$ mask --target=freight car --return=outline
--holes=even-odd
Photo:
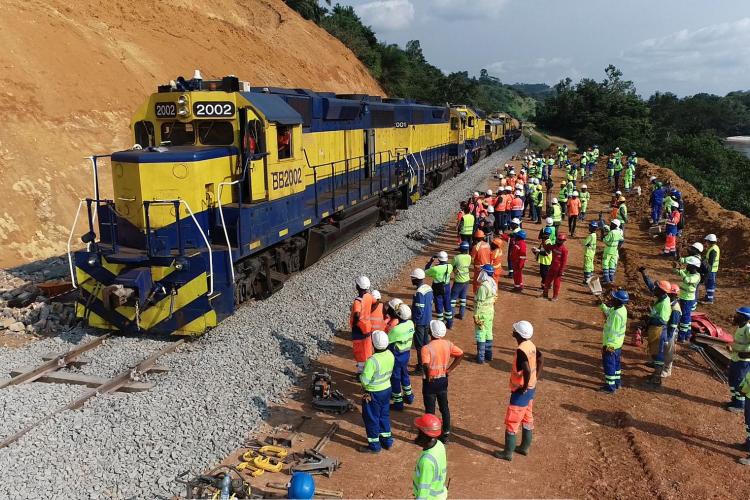
[[[493,141],[485,129],[485,116],[467,106],[442,107],[425,105],[406,100],[266,87],[252,87],[232,76],[212,81],[202,80],[198,72],[192,80],[180,78],[160,87],[135,113],[131,125],[136,143],[132,149],[92,158],[95,183],[95,196],[81,201],[78,214],[85,207],[89,225],[81,239],[87,248],[69,254],[73,282],[80,292],[75,313],[93,327],[132,333],[199,335],[211,328],[251,297],[264,297],[279,289],[289,275],[317,261],[359,232],[407,207],[478,159]],[[113,199],[100,198],[98,169],[108,156],[113,183]]]

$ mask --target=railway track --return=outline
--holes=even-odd
[[[104,345],[105,341],[111,338],[111,334],[106,334],[95,338],[71,350],[61,354],[46,356],[46,360],[38,366],[14,371],[11,378],[0,384],[0,390],[13,386],[35,382],[69,383],[89,386],[88,390],[74,400],[43,415],[13,434],[0,441],[0,450],[15,442],[33,429],[66,411],[80,409],[85,403],[93,398],[119,391],[126,392],[138,392],[149,389],[154,385],[139,382],[140,376],[150,371],[163,372],[167,370],[156,365],[157,361],[163,356],[172,352],[185,343],[185,339],[177,340],[109,378],[79,375],[62,370],[85,363],[78,359],[81,355]]]

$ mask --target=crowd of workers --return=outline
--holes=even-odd
[[[458,251],[452,258],[442,250],[410,273],[414,294],[410,305],[395,297],[386,303],[364,275],[356,279],[357,294],[351,313],[353,348],[360,383],[365,393],[362,410],[368,444],[359,451],[377,453],[392,446],[390,411],[400,411],[415,402],[408,368],[412,346],[416,351],[416,369],[410,374],[422,377],[422,394],[425,413],[414,422],[419,434],[415,442],[424,448],[414,475],[414,495],[418,498],[446,498],[447,467],[444,445],[450,441],[451,416],[448,398],[448,375],[460,365],[465,352],[445,337],[456,321],[465,319],[471,297],[476,347],[475,361],[480,364],[492,361],[494,311],[501,277],[507,272],[510,290],[521,293],[526,287],[524,272],[529,246],[539,265],[541,298],[557,301],[568,262],[568,240],[575,237],[577,221],[587,222],[588,233],[583,239],[583,282],[593,286],[595,264],[601,236],[601,282],[607,289],[597,296],[605,318],[602,341],[603,393],[613,394],[621,387],[621,355],[628,323],[629,292],[613,285],[629,219],[625,195],[619,187],[630,193],[639,159],[633,151],[625,163],[618,147],[607,160],[607,177],[613,189],[608,224],[601,212],[596,220],[585,220],[591,196],[584,181],[592,177],[600,154],[597,147],[586,149],[577,165],[568,159],[567,147],[560,147],[555,158],[532,154],[524,157],[519,170],[507,164],[496,174],[498,189],[474,193],[460,205],[456,224]],[[644,325],[654,371],[648,382],[657,388],[671,375],[675,344],[688,341],[699,285],[706,284],[705,302],[714,302],[720,252],[715,234],[705,236],[706,246],[694,242],[685,258],[677,254],[676,239],[684,228],[683,203],[678,190],[651,178],[652,223],[665,222],[668,241],[664,254],[675,257],[676,282],[652,280],[645,268],[639,268],[645,284],[656,297]],[[534,328],[527,320],[514,323],[512,334],[517,343],[510,376],[510,399],[505,418],[505,447],[494,456],[510,461],[514,452],[527,454],[532,441],[534,396],[544,358],[531,340]],[[750,307],[737,309],[734,357],[730,377],[731,411],[745,411],[750,452],[750,405],[744,406],[744,398],[750,390]],[[523,221],[542,223],[536,242],[531,246]],[[552,175],[555,168],[562,169],[565,178],[554,197]],[[563,217],[568,217],[568,235],[560,230]],[[523,431],[519,446],[515,445],[518,430]]]

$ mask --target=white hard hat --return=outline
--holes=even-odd
[[[381,330],[375,330],[371,335],[373,347],[378,350],[383,350],[387,348],[389,344],[389,341],[387,333]]]
[[[446,334],[446,330],[447,332],[446,326],[443,321],[437,320],[430,320],[430,327],[431,335],[435,338],[443,338]]]
[[[539,183],[539,179],[537,178],[533,178],[532,181],[533,184],[538,185]]]
[[[396,312],[398,317],[402,320],[410,320],[412,316],[412,312],[410,307],[403,303],[398,306],[398,308]]]
[[[437,257],[439,261],[443,262],[447,262],[448,258],[448,254],[444,251],[441,251],[437,253]]]
[[[579,192],[576,190],[572,192],[572,196],[575,197],[579,196]]]
[[[650,178],[650,182],[652,182],[658,179],[657,178],[656,176],[651,176]]]
[[[479,193],[475,191],[473,194],[474,197],[479,197]]]
[[[371,294],[374,300],[381,300],[382,298],[381,293],[377,290],[373,290],[372,289]]]
[[[503,173],[502,175],[501,173],[499,176],[499,179],[503,179],[504,177]]]
[[[703,239],[706,241],[713,242],[713,243],[717,242],[717,237],[716,235],[712,233],[713,234],[709,234]]]
[[[524,193],[520,190],[516,190],[515,193],[516,196],[522,196],[523,194]]]
[[[582,184],[581,187],[583,189],[587,189],[588,186],[586,184]]]
[[[533,335],[533,327],[531,323],[527,321],[523,320],[517,322],[513,324],[513,330],[517,333],[524,339],[529,340]]]
[[[680,205],[679,203],[675,202],[673,202],[672,207],[672,209],[679,209]]]
[[[507,184],[504,188],[505,191],[509,191],[512,192],[513,190],[514,189],[510,186],[508,185]]]
[[[356,278],[355,283],[360,289],[366,290],[370,289],[371,285],[371,283],[368,277],[363,275]]]
[[[702,243],[698,242],[696,242],[691,245],[691,246],[697,250],[702,253],[704,251],[704,247]]]
[[[622,192],[619,190],[618,189],[615,193],[615,195],[620,196],[622,195]]]
[[[551,200],[552,205],[553,204],[559,204],[559,201],[557,197],[556,199],[556,197]]]
[[[523,187],[523,183],[521,182],[517,182],[515,186],[517,188],[521,188]]]
[[[526,172],[526,168],[523,168],[522,166],[521,171],[521,172],[525,173]]]
[[[512,167],[510,170],[510,174],[515,174],[515,171]]]
[[[685,263],[688,265],[694,266],[696,267],[700,267],[701,263],[700,259],[698,257],[694,256],[690,256],[685,259]]]
[[[425,273],[423,269],[421,268],[416,268],[411,272],[410,276],[411,278],[420,279],[425,279]]]
[[[515,224],[520,225],[521,223],[520,219],[518,218],[513,218],[511,221],[512,224]]]
[[[397,311],[398,307],[404,302],[400,299],[398,298],[393,298],[388,302],[388,306],[394,311]]]
[[[617,227],[619,228],[621,225],[621,221],[618,219],[614,219],[610,222],[613,224]]]
[[[491,196],[493,193],[494,192],[490,189],[489,188],[486,192],[487,197],[488,196]]]
[[[506,168],[510,166],[507,162],[504,166],[506,167]]]
[[[488,213],[494,213],[495,210],[493,205],[489,205],[487,208]]]
[[[545,220],[545,224],[548,225],[553,225],[554,221],[551,217],[547,217]]]

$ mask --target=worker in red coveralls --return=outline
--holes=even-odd
[[[373,330],[370,318],[374,300],[370,291],[371,284],[368,276],[360,276],[355,280],[355,284],[358,295],[351,305],[350,326],[352,333],[352,344],[354,357],[358,374],[362,372],[364,367],[365,361],[374,353],[370,337]]]
[[[568,257],[568,250],[565,244],[567,237],[566,233],[562,233],[557,236],[555,244],[545,244],[544,249],[552,254],[552,261],[545,280],[543,288],[543,297],[549,300],[557,301],[561,285],[561,281],[567,265]],[[549,292],[551,286],[553,289],[553,294],[550,299]]]
[[[491,249],[489,244],[484,240],[486,235],[483,231],[477,230],[474,234],[474,244],[470,253],[472,261],[473,271],[473,291],[475,295],[480,284],[478,278],[483,265],[491,263]]]
[[[527,257],[526,232],[523,230],[518,230],[514,236],[510,248],[512,269],[513,271],[514,291],[519,292],[523,291],[524,286],[523,271]]]
[[[490,244],[491,250],[491,262],[490,262],[494,269],[493,278],[497,286],[499,284],[499,280],[502,274],[502,270],[503,252],[502,248],[503,246],[503,240],[498,237],[494,237]]]
[[[664,249],[664,255],[676,257],[677,253],[677,239],[679,231],[679,227],[681,216],[678,203],[674,203],[671,208],[671,213],[668,215],[666,223],[666,237]]]

